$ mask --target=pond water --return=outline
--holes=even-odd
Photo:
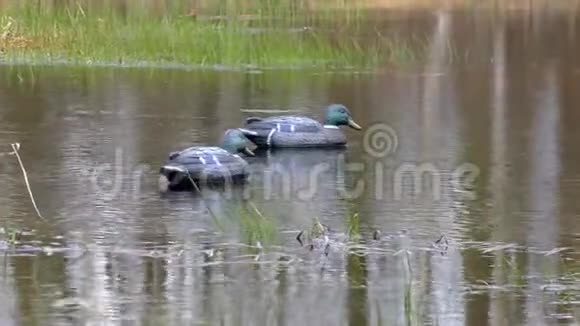
[[[426,35],[428,52],[424,63],[401,67],[385,66],[371,71],[259,70],[247,71],[51,66],[0,66],[0,212],[2,231],[0,246],[0,321],[2,325],[157,325],[161,324],[282,325],[380,325],[425,324],[452,325],[575,324],[580,316],[580,225],[580,146],[580,110],[580,26],[576,12],[547,9],[535,11],[422,11],[386,12],[376,28],[410,39]],[[193,145],[218,143],[225,129],[240,126],[246,117],[267,115],[261,109],[280,109],[321,118],[324,106],[334,102],[348,105],[363,131],[345,130],[350,143],[346,150],[268,151],[248,159],[254,173],[245,188],[161,195],[157,190],[157,173],[170,151]],[[329,247],[302,245],[295,238],[301,230],[310,228],[315,218],[332,229]],[[44,220],[35,215],[16,156],[6,154],[17,141],[31,188]],[[265,216],[263,220],[243,212],[256,208]],[[16,243],[8,241],[14,230],[23,231]],[[349,227],[360,237],[345,241]]]

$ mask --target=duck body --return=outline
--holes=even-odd
[[[254,143],[259,147],[265,148],[284,147],[315,147],[319,148],[326,147],[342,147],[346,145],[347,141],[346,137],[338,127],[342,125],[347,125],[356,130],[362,129],[351,117],[350,111],[343,105],[339,104],[333,104],[327,107],[326,118],[324,124],[308,117],[288,115],[263,118],[254,117],[246,119],[246,124],[242,130],[248,139]]]
[[[185,191],[196,190],[204,186],[243,183],[249,175],[249,164],[238,153],[243,152],[253,156],[253,152],[246,147],[246,141],[249,142],[242,132],[236,129],[226,131],[222,147],[212,146],[198,146],[190,147],[180,151],[170,153],[169,157],[163,166],[159,169],[159,186],[161,191]]]
[[[246,135],[249,139],[259,147],[339,147],[347,145],[347,140],[344,134],[337,126],[331,125],[324,125],[317,121],[308,117],[294,116],[277,116],[279,117],[259,118],[248,118],[244,128],[256,133],[256,135]]]
[[[239,183],[244,181],[249,175],[247,162],[237,154],[233,154],[224,149],[217,147],[191,147],[179,152],[171,153],[168,161],[160,169],[160,178],[166,179],[168,190],[175,191],[182,191],[195,190],[192,180],[199,187],[206,185],[220,185],[228,182]]]

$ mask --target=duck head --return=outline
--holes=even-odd
[[[332,125],[336,126],[347,125],[352,128],[356,130],[361,130],[361,126],[360,126],[353,120],[350,112],[347,107],[341,104],[333,104],[327,107],[325,125]]]
[[[250,156],[255,156],[250,147],[252,143],[244,134],[244,132],[255,133],[255,132],[247,130],[243,131],[239,129],[228,129],[225,133],[222,140],[222,146],[220,146],[233,154],[243,153]]]

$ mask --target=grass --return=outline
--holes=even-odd
[[[403,59],[413,56],[412,46],[385,37],[379,34],[363,41],[356,36],[362,16],[357,10],[345,9],[344,14],[336,16],[324,11],[317,15],[307,14],[298,8],[288,6],[289,1],[262,1],[250,11],[255,19],[247,20],[233,8],[214,8],[215,13],[223,14],[224,19],[195,19],[185,14],[182,7],[174,5],[162,14],[154,15],[138,6],[124,13],[107,6],[94,8],[83,2],[71,2],[66,6],[45,8],[42,1],[25,1],[6,6],[0,17],[0,51],[4,61],[13,62],[69,62],[81,64],[176,64],[200,66],[216,66],[291,67],[304,66],[327,67],[368,67]],[[319,28],[294,30],[288,27],[317,22]],[[340,32],[335,31],[335,26],[340,26]]]
[[[249,207],[239,211],[240,223],[244,238],[247,244],[255,245],[257,243],[274,244],[277,239],[277,227],[273,218],[263,215],[252,203]]]
[[[347,227],[347,234],[350,240],[358,240],[360,237],[360,221],[358,212],[353,214],[348,216],[346,223]]]
[[[273,218],[264,214],[250,201],[240,205],[231,204],[233,205],[225,204],[226,211],[219,213],[210,212],[217,228],[222,232],[232,232],[237,233],[244,244],[252,246],[261,245],[271,245],[277,243],[278,239],[278,232],[276,222]]]
[[[0,230],[0,241],[5,241],[8,245],[12,246],[18,243],[19,242],[22,235],[22,231],[18,229],[16,229],[9,227],[1,227]]]

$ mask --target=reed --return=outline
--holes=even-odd
[[[358,240],[360,237],[360,220],[358,212],[348,216],[346,223],[347,227],[347,232],[346,232],[350,240]]]
[[[258,210],[254,204],[250,202],[248,207],[239,210],[239,214],[241,229],[246,243],[249,244],[263,243],[269,245],[275,243],[277,239],[277,227],[273,218],[264,215]]]
[[[18,162],[22,172],[25,184],[26,185],[29,196],[34,208],[37,215],[41,220],[44,220],[44,218],[40,212],[33,195],[29,181],[27,172],[19,154],[20,144],[18,143],[12,143],[11,146],[13,150],[10,154],[12,154],[16,156]]]
[[[231,203],[225,202],[226,198],[222,197],[224,201],[221,212],[212,212],[213,221],[219,231],[233,237],[237,238],[246,245],[260,247],[263,245],[268,246],[278,243],[278,227],[274,218],[262,213],[253,202],[249,201]]]
[[[356,37],[362,15],[360,11],[352,8],[343,9],[340,16],[331,11],[318,10],[314,14],[301,7],[292,6],[293,1],[269,1],[260,1],[249,9],[224,6],[211,9],[219,15],[204,17],[184,15],[185,9],[179,5],[173,5],[161,14],[151,14],[150,10],[139,6],[132,6],[130,11],[124,12],[115,9],[113,5],[96,7],[85,2],[76,1],[60,7],[47,7],[45,1],[24,1],[9,5],[3,10],[0,19],[0,48],[5,61],[12,62],[39,62],[43,63],[68,62],[78,64],[113,64],[117,65],[178,64],[206,67],[210,66],[259,67],[368,67],[407,57],[410,47],[402,42],[378,35],[370,40],[362,40]],[[300,26],[318,26],[311,29]],[[338,25],[340,32],[335,31]]]

